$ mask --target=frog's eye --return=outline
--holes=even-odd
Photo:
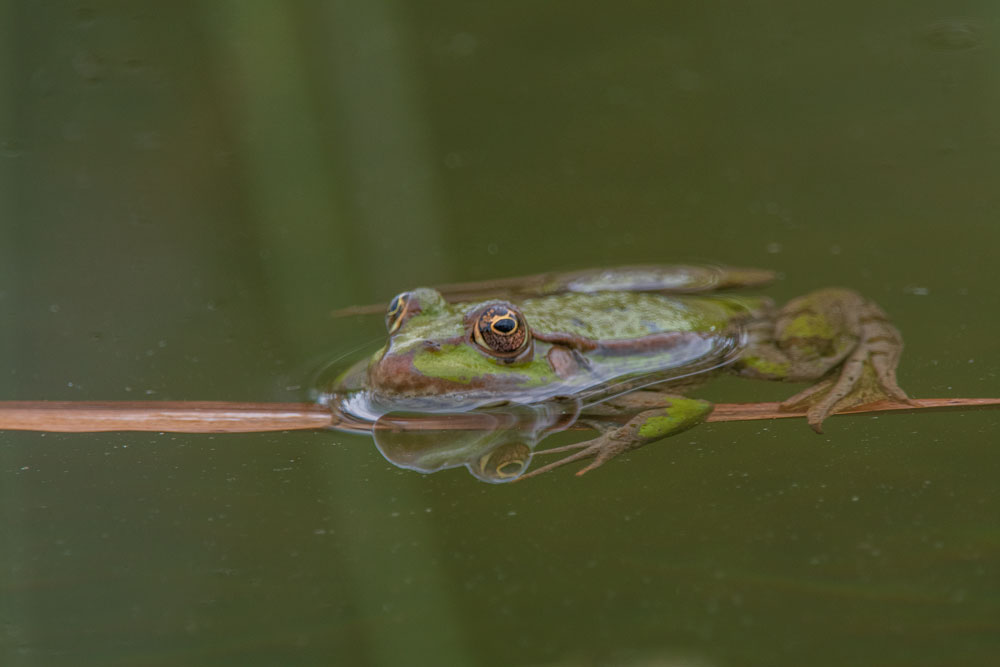
[[[403,292],[393,298],[388,307],[385,318],[386,327],[389,334],[393,333],[411,316],[420,311],[420,307],[419,302],[411,292]]]
[[[530,332],[522,314],[511,305],[504,303],[495,303],[487,306],[473,318],[472,336],[477,345],[492,356],[507,361],[512,361],[519,357],[530,347],[531,339]]]

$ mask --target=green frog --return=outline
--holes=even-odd
[[[693,427],[711,414],[711,403],[687,395],[713,374],[726,372],[753,379],[814,383],[782,403],[787,408],[808,407],[807,422],[819,433],[825,417],[849,407],[886,398],[908,401],[895,376],[903,344],[899,333],[877,305],[850,289],[829,288],[811,292],[778,308],[768,297],[724,295],[722,290],[762,285],[774,278],[772,272],[759,269],[687,266],[639,266],[539,275],[499,281],[413,289],[393,297],[385,314],[388,341],[374,356],[355,365],[337,380],[332,391],[341,412],[375,423],[395,415],[536,414],[529,440],[501,437],[502,447],[452,447],[476,475],[493,482],[529,477],[572,462],[591,460],[576,474],[584,474],[619,455]],[[525,475],[535,440],[573,424],[596,430],[594,439],[544,451],[566,455]]]

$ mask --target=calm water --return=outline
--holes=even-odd
[[[1000,245],[1000,7],[994,0],[843,2],[819,9],[796,3],[468,3],[436,3],[0,2],[0,356],[0,399],[301,400],[316,366],[381,338],[381,317],[331,319],[332,308],[383,300],[414,285],[621,263],[707,260],[775,268],[784,276],[769,292],[779,300],[834,283],[857,288],[889,311],[907,340],[900,381],[914,396],[996,396],[999,392],[997,249]],[[389,466],[366,438],[333,433],[232,436],[0,434],[0,664],[12,665],[990,665],[1000,653],[1000,415],[984,412],[839,418],[819,437],[797,421],[704,425],[576,480],[568,470],[521,485],[489,487],[459,469],[426,477]],[[780,400],[794,388],[733,380],[716,382],[701,395],[721,401]]]

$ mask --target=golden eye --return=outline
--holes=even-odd
[[[500,303],[487,306],[473,319],[473,339],[480,347],[496,357],[507,360],[511,360],[520,355],[531,343],[530,333],[521,313],[509,304]]]
[[[393,298],[388,307],[385,318],[387,331],[390,335],[395,332],[409,316],[419,311],[419,304],[410,292],[403,292]]]

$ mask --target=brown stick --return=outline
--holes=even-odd
[[[342,415],[335,416],[328,408],[312,403],[253,403],[184,401],[176,402],[112,402],[0,401],[0,430],[19,430],[61,432],[95,432],[140,431],[191,433],[231,433],[333,428],[355,431],[369,431],[371,426]],[[847,410],[840,414],[852,414],[897,411],[910,412],[921,410],[979,409],[1000,407],[1000,398],[934,398],[913,400],[913,404],[880,401]],[[804,411],[781,411],[780,403],[719,403],[706,421],[717,422],[803,417]],[[417,430],[469,430],[478,427],[473,412],[462,419],[429,416],[393,418],[393,423]]]
[[[866,413],[885,412],[915,412],[923,410],[932,410],[936,411],[949,410],[995,408],[1000,407],[1000,398],[929,398],[925,399],[913,399],[911,404],[887,400],[883,400],[853,407],[830,416]],[[783,410],[778,402],[748,403],[716,404],[715,408],[705,421],[713,422],[790,418],[805,416],[805,410]]]
[[[324,428],[331,427],[333,420],[330,411],[318,405],[309,403],[252,403],[184,401],[176,402],[92,402],[0,401],[0,430],[19,430],[67,432],[147,431],[189,433],[225,433],[275,431]]]

